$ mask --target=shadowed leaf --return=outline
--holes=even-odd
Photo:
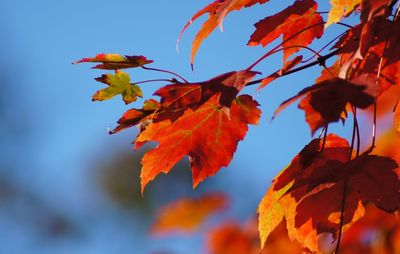
[[[141,56],[123,56],[119,54],[98,54],[94,57],[90,58],[84,58],[78,61],[74,62],[74,64],[90,62],[98,62],[103,63],[93,67],[93,68],[100,69],[104,69],[113,70],[138,67],[148,64],[153,63],[153,60],[149,60],[145,58],[147,57]]]

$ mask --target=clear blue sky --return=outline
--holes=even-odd
[[[127,223],[123,213],[100,197],[90,176],[94,161],[106,158],[120,150],[131,150],[130,144],[135,134],[134,130],[112,136],[107,135],[107,128],[115,126],[116,121],[127,108],[119,99],[103,102],[91,103],[90,96],[103,86],[92,79],[102,72],[89,69],[90,65],[71,65],[73,61],[100,53],[119,53],[129,55],[144,55],[155,61],[152,66],[176,71],[191,81],[204,80],[225,72],[245,68],[260,56],[266,49],[245,47],[255,22],[283,6],[278,3],[272,3],[233,13],[224,22],[224,32],[216,31],[201,46],[196,59],[195,72],[190,71],[189,54],[191,41],[204,18],[190,27],[181,41],[179,55],[175,49],[175,42],[181,28],[194,12],[208,4],[208,0],[184,1],[80,0],[58,1],[43,0],[31,1],[3,1],[0,18],[1,44],[0,74],[3,90],[0,100],[4,122],[1,146],[4,166],[0,170],[3,175],[9,175],[16,185],[58,211],[62,211],[79,224],[86,237],[73,237],[52,242],[44,241],[34,228],[29,228],[23,223],[35,212],[29,213],[30,206],[25,204],[0,204],[0,253],[147,253],[165,248],[186,254],[185,245],[179,246],[180,239],[156,240],[147,238],[145,227],[142,222],[133,220]],[[281,102],[312,82],[319,73],[319,68],[314,68],[298,76],[282,79],[256,95],[254,88],[247,89],[261,104],[263,116],[259,126],[251,127],[245,141],[240,143],[231,168],[222,170],[216,175],[222,189],[228,189],[233,195],[232,214],[242,219],[253,214],[256,205],[266,190],[271,180],[311,138],[309,130],[304,121],[303,114],[293,106],[271,124],[270,119],[274,110]],[[281,65],[281,56],[277,56],[261,64],[258,69],[266,75],[276,70]],[[158,74],[132,71],[132,79],[141,80],[154,77]],[[158,84],[142,85],[146,96],[150,96]],[[194,243],[199,242],[186,237],[185,242]],[[10,214],[15,210],[22,214],[16,216]]]

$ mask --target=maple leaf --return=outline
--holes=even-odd
[[[129,74],[118,70],[115,74],[104,74],[100,77],[95,79],[96,80],[103,83],[108,85],[108,87],[98,91],[93,95],[92,100],[95,101],[101,101],[110,99],[115,96],[121,94],[126,105],[137,100],[137,97],[143,97],[140,87],[135,84],[130,83],[130,78]]]
[[[229,164],[236,149],[238,142],[243,139],[248,129],[247,124],[257,124],[261,113],[259,109],[257,109],[258,103],[252,99],[249,95],[242,95],[233,101],[230,110],[229,116],[224,112],[223,107],[219,104],[220,95],[216,94],[195,110],[187,109],[182,116],[173,122],[166,120],[159,122],[150,124],[137,138],[135,142],[141,145],[149,141],[157,141],[159,144],[156,148],[146,153],[142,160],[141,183],[143,191],[148,182],[152,180],[160,173],[168,173],[174,165],[184,157],[189,155],[192,170],[193,180],[193,187],[195,187],[207,177],[215,174],[221,167],[225,167]]]
[[[104,54],[98,54],[94,57],[90,58],[84,58],[78,61],[74,62],[74,64],[89,62],[101,62],[102,64],[97,65],[91,68],[113,70],[138,67],[148,64],[153,63],[153,60],[149,60],[145,57],[140,55],[141,56],[123,56],[119,54],[106,54],[102,53]]]
[[[354,79],[350,82],[346,80],[338,78],[331,78],[333,79],[328,79],[309,87],[305,88],[296,95],[288,99],[281,104],[275,112],[274,117],[276,117],[282,110],[295,101],[305,96],[307,96],[300,102],[299,107],[305,111],[307,121],[313,134],[321,127],[325,127],[328,123],[335,122],[343,118],[343,114],[346,110],[346,106],[349,102],[354,107],[365,109],[375,101],[374,96],[369,93],[368,85],[374,82],[366,79],[361,81],[361,85],[359,79]]]
[[[261,45],[265,47],[279,37],[283,36],[282,46],[284,49],[284,63],[288,58],[288,57],[297,52],[303,47],[307,46],[316,38],[320,38],[323,33],[323,18],[316,12],[317,8],[317,3],[313,0],[299,0],[284,10],[274,15],[261,20],[255,24],[256,30],[251,36],[248,45],[253,46]]]
[[[158,212],[155,220],[150,229],[150,233],[154,235],[164,235],[178,231],[187,233],[192,232],[199,228],[204,222],[208,218],[212,215],[222,211],[228,206],[228,200],[227,196],[221,193],[209,193],[196,198],[182,198],[174,201],[162,207]]]
[[[399,176],[395,171],[398,167],[397,163],[388,157],[381,157],[374,155],[364,154],[346,163],[335,168],[332,167],[324,169],[337,173],[334,177],[328,177],[325,184],[305,195],[302,193],[295,195],[295,199],[300,200],[296,207],[295,227],[300,227],[307,222],[311,220],[312,226],[318,234],[325,232],[330,233],[335,237],[341,225],[341,210],[344,209],[343,225],[347,225],[344,230],[348,228],[350,224],[362,217],[364,214],[364,209],[361,205],[371,202],[384,211],[392,213],[400,208],[400,181]],[[319,206],[321,208],[317,210],[309,209],[306,208]]]
[[[339,22],[340,21],[342,17],[346,17],[350,15],[354,10],[355,8],[361,4],[362,0],[330,0],[330,2],[332,6],[328,14],[328,19],[324,27],[328,27],[330,24]]]
[[[235,10],[239,10],[245,7],[249,7],[257,3],[262,4],[267,2],[270,0],[216,0],[193,15],[191,19],[186,23],[184,27],[181,31],[177,41],[178,46],[180,39],[187,28],[198,18],[208,13],[209,14],[208,19],[204,22],[202,26],[196,35],[192,45],[190,62],[193,66],[195,56],[202,41],[208,37],[218,26],[222,29],[222,24],[224,19],[231,11]]]

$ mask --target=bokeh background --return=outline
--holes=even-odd
[[[90,65],[71,65],[74,61],[100,53],[119,53],[129,55],[143,55],[155,61],[151,67],[173,70],[191,81],[205,80],[228,71],[246,68],[267,49],[249,48],[246,44],[256,21],[281,9],[287,4],[277,1],[232,13],[224,22],[224,32],[216,31],[201,45],[195,64],[195,72],[191,71],[189,63],[190,43],[202,22],[198,21],[191,26],[181,40],[179,54],[174,47],[180,30],[193,13],[208,4],[209,0],[187,1],[77,0],[61,1],[40,0],[32,1],[1,1],[0,29],[1,33],[0,82],[1,86],[0,101],[0,253],[204,253],[202,231],[192,235],[180,235],[161,238],[149,237],[148,230],[158,208],[169,201],[186,196],[196,196],[209,191],[227,191],[231,198],[231,207],[222,216],[243,220],[255,215],[257,205],[273,178],[312,137],[301,112],[294,105],[270,123],[274,109],[284,100],[314,81],[321,71],[317,66],[302,73],[279,80],[257,94],[254,86],[245,90],[260,102],[263,113],[260,125],[251,127],[245,140],[240,143],[231,165],[193,190],[188,163],[185,159],[167,176],[160,176],[148,186],[142,199],[139,187],[140,158],[148,147],[133,153],[131,142],[136,134],[135,128],[109,137],[107,129],[114,127],[121,114],[130,107],[140,107],[142,100],[127,107],[119,98],[103,102],[91,103],[91,94],[104,87],[93,79],[104,72],[90,69]],[[266,75],[281,67],[282,55],[275,55],[255,68]],[[130,74],[135,81],[157,78],[171,78],[171,76],[142,70],[133,70]],[[142,84],[146,98],[151,95],[160,84]],[[348,130],[336,125],[340,134],[348,135]],[[323,44],[316,42],[315,49]]]

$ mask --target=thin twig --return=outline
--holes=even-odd
[[[356,156],[358,156],[360,152],[361,143],[360,142],[360,134],[358,122],[357,115],[356,107],[355,109],[354,112],[354,124],[356,128],[357,147],[356,148]]]
[[[373,122],[373,126],[372,139],[371,150],[372,148],[371,152],[373,150],[375,146],[376,136],[376,131],[377,127],[376,129],[377,119],[377,104],[375,100],[374,105]]]
[[[341,48],[340,48],[333,51],[326,55],[320,57],[316,60],[308,64],[290,70],[281,74],[280,76],[285,76],[308,68],[316,65],[320,65],[328,59],[334,56],[339,52]],[[248,86],[249,86],[260,83],[265,78],[260,78],[262,79],[255,80],[250,82],[245,85]]]
[[[133,83],[137,85],[138,84],[148,83],[155,82],[165,82],[174,83],[174,80],[172,79],[150,79],[152,80],[147,80],[135,82]]]
[[[311,57],[307,59],[302,61],[302,63],[304,63],[308,62],[312,59],[317,55],[319,56],[320,53],[325,49],[331,44],[334,42],[346,33],[348,31],[345,31],[334,38],[326,44],[319,50],[317,52],[318,54],[315,54],[311,56]]]
[[[295,37],[308,30],[316,26],[319,26],[324,24],[324,22],[320,23],[314,24],[303,29],[297,32],[288,38],[284,40],[279,44],[275,47],[269,51],[257,60],[246,69],[246,70],[250,70],[252,69],[259,63],[272,54],[278,49],[286,43]]]
[[[356,134],[356,122],[355,113],[356,109],[353,105],[352,109],[353,113],[353,125],[352,136],[350,149],[349,160],[353,159],[352,158],[352,154],[354,147],[355,138]]]
[[[343,187],[342,198],[341,205],[341,209],[340,224],[338,238],[335,251],[335,254],[339,254],[340,242],[341,242],[342,234],[344,223],[344,219],[345,201],[347,193],[347,176],[344,180]]]

